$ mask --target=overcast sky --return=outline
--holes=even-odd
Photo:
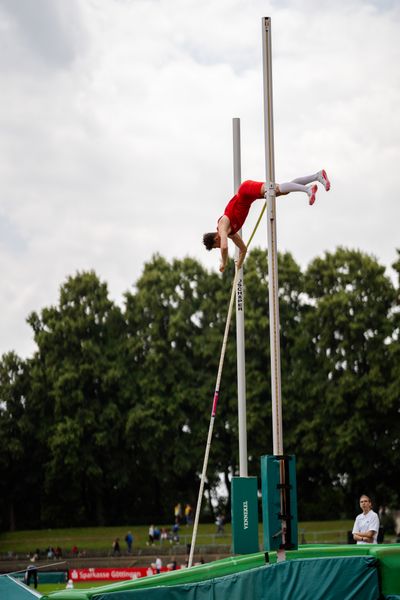
[[[400,1],[317,0],[0,0],[0,354],[13,349],[22,357],[30,356],[35,348],[30,327],[24,322],[29,313],[57,302],[60,284],[78,271],[93,269],[109,287],[111,299],[121,304],[123,293],[134,286],[146,261],[157,251],[168,258],[194,256],[208,268],[218,268],[217,252],[207,253],[201,243],[202,232],[212,230],[233,192],[232,149],[232,117],[241,117],[242,179],[265,180],[262,73],[261,17],[272,17],[275,150],[276,181],[284,181],[325,168],[333,181],[330,193],[321,190],[312,208],[303,194],[294,194],[278,199],[278,250],[291,252],[304,269],[312,259],[341,245],[370,253],[390,269],[400,243],[399,151],[400,147]],[[261,207],[261,201],[254,206],[244,229],[244,238],[248,237]],[[265,221],[253,243],[266,247]]]

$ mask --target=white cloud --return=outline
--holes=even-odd
[[[278,200],[278,243],[280,250],[290,250],[303,267],[314,257],[341,244],[371,252],[387,266],[395,257],[400,212],[396,186],[400,131],[397,109],[399,102],[400,9],[396,2],[324,2],[289,0],[285,2],[184,0],[41,0],[37,2],[0,0],[0,72],[2,93],[0,99],[0,234],[2,290],[0,294],[0,353],[14,348],[24,356],[33,350],[32,336],[24,320],[29,313],[55,302],[63,280],[78,270],[94,268],[118,302],[139,276],[144,263],[156,250],[170,258],[193,255],[209,267],[217,265],[217,256],[202,249],[201,234],[214,226],[232,192],[232,117],[242,118],[242,178],[264,179],[261,35],[261,16],[272,16],[276,178],[283,181],[326,166],[334,183],[329,195],[321,192],[312,210],[299,193]],[[258,207],[254,208],[246,225],[245,238],[257,218]],[[257,233],[254,243],[265,245],[265,227]]]

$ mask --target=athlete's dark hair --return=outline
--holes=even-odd
[[[203,236],[203,242],[207,250],[209,250],[213,249],[215,241],[216,233],[217,232],[208,232],[210,233],[205,233]]]

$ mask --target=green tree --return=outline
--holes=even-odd
[[[18,525],[25,525],[19,522],[19,514],[26,510],[26,498],[32,496],[31,506],[34,506],[35,502],[32,491],[29,487],[32,482],[32,473],[35,467],[32,463],[30,454],[32,434],[32,426],[27,415],[26,407],[28,387],[27,366],[13,351],[3,355],[0,362],[0,514],[0,524],[13,531]]]
[[[313,310],[308,311],[305,321],[309,347],[314,354],[313,379],[307,387],[307,407],[297,425],[296,434],[298,444],[308,461],[312,455],[318,457],[321,475],[312,470],[312,483],[315,489],[324,489],[329,495],[335,488],[346,495],[347,503],[344,507],[348,511],[353,505],[354,500],[364,489],[374,493],[378,501],[383,501],[388,489],[393,487],[392,475],[387,469],[387,457],[393,442],[390,435],[383,435],[394,415],[386,391],[390,373],[390,360],[387,342],[391,333],[390,315],[394,298],[393,286],[384,269],[374,258],[361,252],[339,248],[336,252],[314,260],[306,272],[306,290]],[[326,474],[333,485],[327,487]]]
[[[247,410],[249,465],[249,472],[254,475],[259,474],[260,455],[273,453],[272,438],[270,345],[269,317],[268,270],[267,253],[257,248],[250,253],[245,266],[245,315]],[[300,411],[304,410],[304,389],[307,384],[311,372],[304,368],[304,363],[307,359],[307,346],[303,328],[303,319],[309,308],[304,298],[304,277],[299,266],[290,253],[278,253],[280,321],[283,438],[285,452],[297,454],[298,480],[302,484],[303,464],[294,432],[298,421]]]
[[[385,467],[388,479],[391,475],[394,483],[398,478],[398,455],[400,447],[400,424],[399,420],[400,406],[400,295],[400,250],[397,250],[397,259],[392,265],[397,277],[397,284],[395,288],[395,298],[393,310],[390,316],[391,330],[391,336],[389,346],[389,351],[391,372],[387,382],[385,398],[385,402],[388,407],[388,417],[385,424],[384,435],[388,437],[390,442],[387,446],[387,461]],[[391,487],[391,496],[387,499],[387,503],[397,508],[400,501],[400,493],[396,484]]]
[[[123,477],[123,458],[120,451],[124,419],[124,409],[120,385],[123,378],[119,358],[119,350],[125,334],[125,327],[121,312],[108,298],[107,286],[91,271],[68,278],[60,291],[59,305],[43,309],[40,316],[35,313],[30,314],[29,321],[33,328],[38,349],[33,359],[36,395],[45,397],[48,414],[46,418],[46,435],[47,459],[44,465],[45,479],[42,518],[48,524],[104,523],[110,515],[114,491]]]
[[[233,261],[223,276],[206,270],[192,258],[169,261],[156,254],[145,266],[133,290],[126,293],[122,311],[109,299],[107,287],[93,272],[75,274],[61,286],[58,304],[28,317],[38,348],[31,359],[23,361],[11,352],[0,360],[0,520],[8,526],[41,524],[46,526],[170,519],[175,501],[196,503],[197,495],[234,271]],[[400,324],[399,292],[376,259],[356,250],[339,249],[313,261],[304,274],[290,253],[278,254],[284,452],[296,454],[300,514],[302,518],[326,517],[327,501],[332,515],[353,514],[355,498],[362,492],[375,493],[378,502],[389,503],[398,501],[396,452],[399,444]],[[250,252],[245,265],[245,324],[249,474],[259,475],[259,456],[272,452],[267,252],[256,248]],[[220,395],[207,474],[207,491],[214,494],[222,473],[228,488],[231,475],[238,473],[238,430],[235,319],[233,315],[220,388]],[[400,259],[392,265],[400,277]],[[229,515],[230,497],[224,508]],[[211,503],[203,508],[212,514]],[[24,501],[31,498],[27,511]]]
[[[154,517],[171,516],[173,507],[177,500],[195,502],[197,473],[200,469],[203,445],[200,440],[204,433],[212,380],[202,350],[209,343],[204,338],[204,332],[210,328],[206,320],[210,294],[216,293],[209,283],[210,276],[197,262],[189,258],[174,261],[170,264],[158,254],[144,267],[143,274],[137,283],[135,293],[126,293],[126,316],[129,340],[129,360],[136,362],[140,370],[139,393],[140,401],[132,405],[128,413],[126,425],[126,437],[130,440],[132,456],[141,457],[133,474],[141,492],[135,499],[141,502],[141,510]]]

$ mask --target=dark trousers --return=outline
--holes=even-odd
[[[34,588],[37,589],[38,583],[38,578],[37,571],[32,569],[33,570],[28,570],[26,577],[26,582],[27,586],[30,586],[30,582],[33,578]]]

